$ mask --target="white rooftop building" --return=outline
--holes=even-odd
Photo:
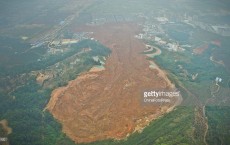
[[[157,17],[156,19],[158,22],[165,23],[169,21],[166,17]]]

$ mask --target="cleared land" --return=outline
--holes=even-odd
[[[4,119],[5,120],[1,120],[0,122],[0,126],[1,124],[3,128],[7,135],[11,134],[12,132],[12,127],[11,129],[8,125],[8,121]]]
[[[138,26],[130,23],[122,23],[118,24],[97,26],[86,26],[74,29],[77,31],[92,31],[95,39],[99,40],[103,44],[111,49],[112,51],[111,55],[107,58],[104,71],[91,71],[83,73],[74,80],[69,82],[67,86],[58,88],[53,91],[49,102],[46,108],[50,111],[53,115],[63,126],[63,130],[70,138],[76,142],[91,142],[110,138],[119,139],[123,139],[131,133],[135,131],[140,131],[153,120],[172,109],[177,104],[181,101],[181,98],[174,98],[171,103],[167,104],[145,105],[141,104],[143,96],[141,93],[147,89],[163,89],[161,88],[173,89],[170,81],[165,80],[166,76],[165,73],[159,75],[159,70],[149,68],[149,62],[146,58],[146,56],[141,54],[145,49],[145,45],[141,41],[134,38],[134,35],[138,33],[139,29]]]

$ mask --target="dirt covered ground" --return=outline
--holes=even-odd
[[[137,25],[129,23],[121,23],[119,24],[108,24],[100,26],[86,26],[74,29],[78,32],[80,31],[93,32],[93,37],[112,50],[111,55],[106,59],[105,70],[99,71],[91,71],[83,73],[74,80],[69,82],[67,86],[55,89],[47,106],[47,108],[53,115],[63,126],[63,132],[73,140],[78,143],[83,142],[91,142],[110,138],[117,139],[122,139],[126,137],[131,133],[135,131],[140,131],[153,120],[172,109],[179,100],[179,98],[174,98],[171,103],[166,104],[142,105],[143,91],[147,89],[164,88],[171,88],[173,85],[167,80],[166,74],[159,73],[159,69],[149,69],[149,62],[143,54],[141,54],[145,49],[145,44],[133,36],[141,30]]]

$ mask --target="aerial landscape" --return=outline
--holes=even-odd
[[[0,145],[230,145],[230,140],[230,7],[230,0],[141,0],[51,0],[10,0],[0,2]]]

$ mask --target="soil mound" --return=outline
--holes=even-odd
[[[174,105],[178,102],[178,98],[174,99],[171,104],[153,105],[146,105],[141,104],[142,94],[143,90],[151,88],[168,88],[172,87],[169,81],[164,79],[167,77],[156,69],[149,69],[149,62],[144,55],[139,52],[145,51],[145,45],[139,40],[133,37],[139,30],[138,25],[130,24],[118,24],[98,26],[87,26],[77,29],[83,31],[92,31],[94,36],[93,37],[112,50],[111,55],[106,59],[105,70],[99,71],[90,71],[82,74],[74,80],[69,82],[69,84],[65,87],[58,88],[52,92],[51,98],[47,106],[47,108],[53,115],[63,126],[63,130],[70,138],[76,142],[91,142],[111,138],[118,139],[122,139],[134,131],[140,131],[151,121],[165,113],[174,107]]]

